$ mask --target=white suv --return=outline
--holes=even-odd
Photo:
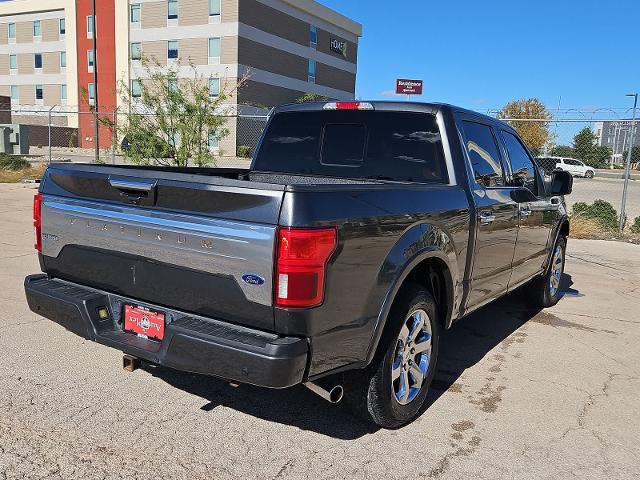
[[[557,158],[556,169],[564,170],[570,173],[574,176],[589,178],[594,178],[595,174],[595,169],[586,165],[582,162],[578,160],[569,158]]]

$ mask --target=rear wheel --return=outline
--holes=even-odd
[[[557,304],[560,298],[560,286],[562,275],[564,271],[566,247],[566,238],[563,236],[559,236],[553,251],[551,261],[544,275],[535,279],[524,287],[524,291],[530,304],[535,307],[547,308]]]
[[[431,295],[420,286],[414,284],[404,287],[396,300],[388,319],[389,333],[381,339],[382,350],[375,362],[365,371],[350,372],[345,378],[345,399],[355,414],[384,428],[397,428],[410,422],[421,413],[425,404],[429,386],[435,373],[439,339],[439,320],[435,303]]]
[[[594,172],[590,171],[587,171],[585,175],[586,178],[590,179],[594,178]]]

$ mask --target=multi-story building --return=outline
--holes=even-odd
[[[626,160],[624,153],[628,151],[631,140],[631,133],[632,119],[620,119],[622,120],[602,121],[594,124],[594,132],[597,138],[597,144],[600,146],[606,146],[610,147],[613,153],[612,160],[613,164],[623,164]],[[634,128],[633,145],[640,146],[640,120],[637,120]]]
[[[78,127],[81,146],[93,147],[95,126],[90,111],[92,107],[101,112],[111,112],[124,106],[118,94],[118,84],[128,85],[134,95],[147,74],[140,61],[144,57],[154,60],[162,68],[176,63],[180,75],[193,75],[190,65],[195,66],[198,75],[208,80],[211,96],[233,87],[241,78],[247,78],[245,86],[228,101],[230,109],[241,113],[257,107],[270,107],[293,100],[307,93],[342,100],[354,99],[357,67],[358,41],[362,34],[361,25],[312,0],[99,0],[95,2],[96,15],[94,28],[91,0],[14,0],[0,4],[0,95],[10,95],[14,107],[45,111],[56,105],[65,105],[68,111],[80,111],[79,115],[56,115],[59,122]],[[235,143],[235,124],[230,124],[230,136],[225,141],[231,145]],[[111,137],[100,134],[100,146],[109,146]]]

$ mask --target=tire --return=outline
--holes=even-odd
[[[561,298],[560,285],[561,278],[564,271],[566,252],[566,238],[561,235],[558,239],[551,254],[551,261],[544,275],[535,279],[524,287],[524,292],[527,298],[528,302],[532,307],[547,308],[556,305]]]
[[[387,328],[381,340],[376,358],[367,369],[345,373],[345,401],[356,416],[387,429],[395,429],[409,423],[422,413],[425,406],[428,391],[436,370],[440,328],[440,321],[434,298],[422,287],[415,284],[409,284],[402,289],[395,301],[388,318]],[[415,337],[411,335],[410,326],[419,326],[421,317],[424,327],[416,331]],[[416,348],[426,350],[428,342],[431,349],[415,353]],[[418,387],[418,377],[421,373],[422,381]],[[416,339],[410,344],[410,338]],[[426,339],[430,334],[430,342]]]
[[[587,171],[585,175],[585,178],[592,179],[594,178],[594,172],[590,171]]]

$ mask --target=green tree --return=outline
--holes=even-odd
[[[549,128],[549,120],[551,120],[551,115],[544,104],[537,98],[515,100],[509,103],[497,113],[499,118],[510,119],[535,119],[541,121],[516,121],[510,122],[528,147],[535,155],[540,154],[544,146],[549,143],[552,138]]]
[[[103,121],[116,130],[120,139],[127,139],[123,142],[122,155],[133,163],[142,165],[183,166],[193,165],[202,167],[216,164],[216,154],[209,147],[211,139],[216,138],[218,142],[228,134],[223,105],[227,98],[244,85],[246,79],[239,80],[236,86],[228,87],[221,80],[217,96],[210,92],[210,78],[199,74],[195,66],[190,64],[192,74],[178,77],[178,65],[163,68],[157,63],[143,58],[143,80],[136,84],[137,91],[133,92],[131,87],[123,82],[119,83],[119,93],[128,110],[126,115],[119,115],[115,124],[108,119]]]
[[[319,102],[323,102],[329,100],[329,98],[328,97],[312,93],[305,93],[305,94],[297,98],[296,98],[295,102],[300,104],[304,103]]]
[[[632,148],[631,153],[631,161],[632,163],[636,163],[640,162],[640,146],[636,145],[635,144]],[[623,162],[627,163],[626,162],[628,155],[628,150],[624,152],[623,157]]]
[[[612,152],[610,148],[606,146],[601,146],[597,145],[597,137],[589,127],[585,127],[576,134],[573,143],[573,148],[575,152],[575,156],[587,164],[594,167],[602,166],[602,164],[612,156]]]
[[[575,153],[574,149],[570,146],[562,145],[558,145],[560,146],[555,146],[550,152],[552,156],[565,157],[567,157],[572,158],[575,154]]]

